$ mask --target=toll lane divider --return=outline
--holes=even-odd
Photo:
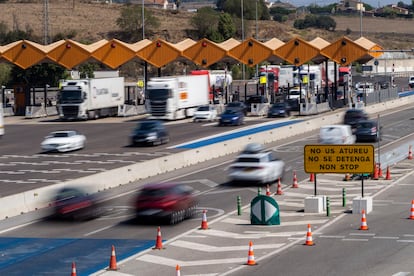
[[[50,206],[51,200],[59,188],[66,186],[79,186],[91,193],[99,192],[131,183],[140,180],[189,166],[212,159],[239,152],[249,143],[254,142],[266,144],[318,129],[323,125],[341,123],[345,110],[329,114],[325,113],[308,120],[291,120],[295,123],[281,123],[281,125],[275,125],[275,123],[267,123],[244,128],[236,131],[230,136],[228,140],[208,140],[209,138],[204,139],[204,142],[198,141],[199,148],[193,143],[187,143],[190,145],[188,150],[178,153],[127,166],[81,178],[49,186],[31,190],[21,193],[0,198],[0,203],[2,207],[0,210],[0,219],[11,217],[45,208]],[[379,112],[400,106],[407,105],[414,102],[414,96],[408,96],[366,107],[367,113]],[[386,152],[381,155],[387,157]],[[249,128],[257,131],[248,131]],[[273,128],[268,126],[273,124]]]

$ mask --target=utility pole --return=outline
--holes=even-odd
[[[43,25],[44,23],[43,29],[44,41],[44,45],[47,45],[49,42],[49,14],[48,16],[49,10],[49,4],[48,0],[44,0],[44,20]]]

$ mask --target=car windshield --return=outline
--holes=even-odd
[[[241,163],[258,163],[260,162],[260,158],[250,157],[239,157],[236,161],[236,162]]]
[[[285,106],[285,104],[283,103],[275,103],[275,105],[274,103],[272,107],[275,108],[284,108]]]
[[[291,90],[290,93],[292,95],[299,95],[300,94],[299,90]]]
[[[199,111],[209,111],[209,107],[207,106],[201,106],[196,110]]]
[[[54,132],[56,133],[52,133],[51,136],[52,137],[58,138],[63,137],[69,137],[70,135],[69,133],[65,132]]]
[[[230,102],[230,104],[229,102],[227,106],[230,107],[238,107],[242,106],[242,104],[237,102]]]
[[[224,112],[224,114],[235,114],[238,112],[236,110],[226,109]]]
[[[360,122],[357,126],[357,128],[369,128],[376,127],[376,123],[372,122]]]
[[[151,130],[156,128],[157,124],[154,122],[144,122],[140,123],[137,127],[136,130]]]

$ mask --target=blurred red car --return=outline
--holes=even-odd
[[[176,183],[156,183],[152,184],[147,184],[140,189],[134,201],[134,206],[137,218],[139,222],[146,221],[161,220],[169,224],[175,224],[180,222],[195,215],[196,209],[198,205],[197,197],[195,196],[193,188],[189,186]]]
[[[103,202],[100,197],[96,194],[90,194],[76,187],[66,187],[59,190],[56,194],[53,203],[54,212],[53,217],[63,219],[82,220],[91,219],[99,217],[103,214]]]

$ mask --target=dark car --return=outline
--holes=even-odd
[[[150,184],[147,184],[140,189],[134,201],[134,208],[138,222],[144,222],[149,221],[149,222],[161,220],[169,224],[175,224],[180,222],[195,215],[198,204],[198,200],[192,187],[177,183],[154,183]]]
[[[219,126],[228,125],[242,125],[244,122],[244,117],[245,117],[242,111],[238,110],[230,109],[226,109],[220,116],[219,122]]]
[[[272,117],[290,117],[291,107],[288,102],[278,102],[280,103],[275,103],[271,105],[268,111],[267,117],[271,118]]]
[[[226,109],[240,110],[245,114],[243,115],[247,115],[247,105],[243,102],[235,101],[237,102],[231,102],[226,105]]]
[[[378,122],[374,120],[362,120],[357,123],[355,132],[356,140],[357,142],[361,142],[366,141],[375,142],[379,140],[380,138],[380,131],[381,127],[378,126]]]
[[[167,130],[162,121],[154,120],[148,120],[146,121],[142,121],[138,123],[136,127],[133,131],[130,137],[132,145],[147,144],[152,145],[158,145],[170,142],[169,141],[169,134]]]
[[[349,109],[345,112],[344,119],[344,124],[350,125],[351,127],[351,128],[355,129],[358,122],[363,120],[367,120],[368,119],[368,115],[364,110],[360,109]]]
[[[83,190],[77,187],[66,187],[61,189],[57,192],[53,201],[54,214],[53,215],[54,218],[64,219],[81,220],[92,219],[100,216],[103,212],[103,200],[96,194],[90,194]]]

